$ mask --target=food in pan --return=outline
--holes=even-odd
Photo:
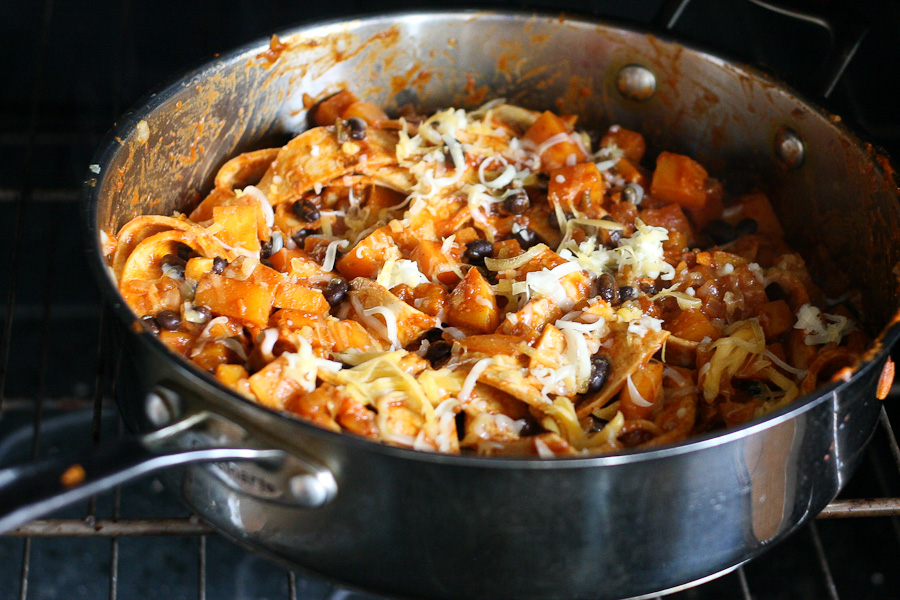
[[[212,192],[187,215],[139,216],[104,240],[112,272],[127,303],[163,343],[229,388],[272,409],[286,411],[329,429],[424,451],[548,457],[605,453],[677,442],[693,435],[739,424],[783,406],[851,368],[869,342],[853,318],[852,296],[834,273],[825,292],[813,282],[803,258],[788,245],[772,207],[762,190],[732,194],[690,156],[664,151],[650,158],[642,134],[614,125],[599,133],[576,130],[576,117],[534,111],[496,101],[471,111],[450,108],[425,117],[408,108],[397,118],[343,90],[311,108],[312,127],[281,147],[240,154],[219,169]]]

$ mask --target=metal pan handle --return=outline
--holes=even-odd
[[[791,18],[815,24],[825,29],[831,38],[830,47],[815,81],[814,91],[823,97],[828,98],[861,44],[869,29],[868,25],[858,13],[845,3],[831,0],[748,0],[756,5]],[[664,0],[654,19],[654,23],[658,28],[669,30],[673,28],[691,0]]]
[[[210,463],[213,474],[237,492],[270,502],[307,509],[320,507],[332,500],[337,492],[337,484],[331,472],[315,461],[278,449],[246,447],[255,445],[240,426],[219,415],[200,411],[146,435],[128,436],[98,444],[83,452],[57,456],[0,470],[0,534],[116,486],[164,469],[190,464]],[[157,406],[160,396],[177,397],[170,387],[157,386],[147,397],[148,406]]]
[[[282,451],[241,448],[208,448],[162,453],[148,447],[148,436],[128,436],[117,440],[98,444],[86,452],[74,457],[59,455],[32,463],[11,467],[0,471],[0,533],[14,529],[28,522],[122,484],[159,470],[191,463],[226,461],[276,461],[283,458]]]

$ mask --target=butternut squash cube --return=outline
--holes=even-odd
[[[676,203],[684,207],[692,209],[702,209],[707,200],[706,185],[708,175],[703,166],[687,156],[669,152],[662,152],[657,159],[656,168],[653,174],[650,191],[653,197],[667,203]]]
[[[288,400],[295,394],[302,393],[304,389],[300,382],[287,375],[288,365],[287,357],[280,356],[249,377],[249,384],[253,393],[261,404],[270,408],[283,409]]]
[[[718,339],[722,333],[716,328],[705,314],[698,309],[687,309],[682,312],[667,324],[667,328],[673,336],[693,342],[699,342],[708,337],[712,340]]]
[[[783,334],[792,328],[795,322],[795,317],[787,303],[784,300],[780,299],[763,304],[759,309],[759,313],[758,317],[764,332],[766,340],[769,341]]]
[[[248,281],[242,281],[218,275],[211,272],[203,275],[198,284],[195,295],[195,304],[208,306],[212,312],[230,317],[247,321],[252,324],[261,327],[266,327],[274,301],[273,292],[269,287]]]
[[[625,158],[637,164],[642,160],[646,149],[646,143],[644,137],[640,133],[618,126],[614,126],[604,135],[600,142],[600,147],[607,147],[614,145],[620,149],[624,154]]]
[[[462,282],[451,293],[447,314],[447,320],[452,325],[470,333],[491,333],[495,331],[500,323],[501,316],[492,287],[476,268],[470,268]]]
[[[346,107],[341,113],[341,117],[346,120],[354,117],[362,119],[368,124],[372,126],[376,126],[389,118],[386,114],[376,103],[365,101],[356,101]]]
[[[188,260],[185,266],[185,278],[190,280],[199,281],[202,275],[212,270],[214,258],[194,257]]]
[[[657,401],[662,398],[664,366],[662,362],[651,360],[644,366],[634,371],[631,375],[632,386],[624,385],[619,395],[620,401],[620,410],[626,419],[647,419],[651,414]]]
[[[430,280],[437,280],[446,285],[451,286],[456,285],[461,279],[455,270],[459,270],[459,259],[462,253],[459,246],[444,254],[442,242],[434,240],[422,240],[409,257],[418,263],[419,270]]]
[[[213,228],[217,230],[216,235],[220,240],[229,246],[242,248],[251,252],[258,252],[260,247],[257,224],[257,214],[258,208],[254,206],[245,205],[241,206],[217,206],[213,208]]]
[[[551,206],[560,206],[565,213],[574,213],[576,208],[579,212],[588,212],[590,217],[599,217],[597,210],[600,206],[604,197],[604,183],[603,176],[592,161],[559,168],[552,171],[549,176],[548,193],[548,200]]]
[[[342,90],[320,102],[313,113],[313,120],[315,125],[320,126],[325,126],[334,125],[336,120],[341,117],[346,108],[358,100],[354,93],[347,90]]]
[[[547,147],[541,154],[541,172],[548,173],[563,166],[584,162],[587,158],[575,142],[565,140]],[[569,134],[570,127],[565,120],[549,111],[545,111],[535,121],[526,132],[524,137],[538,147],[551,138],[559,134]]]
[[[375,230],[358,243],[337,261],[337,270],[348,280],[358,277],[375,278],[380,268],[388,258],[391,251],[397,248],[390,227],[385,226]]]

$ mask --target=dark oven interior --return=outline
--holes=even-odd
[[[96,146],[118,117],[147,92],[209,57],[302,21],[391,9],[478,7],[478,3],[409,1],[376,4],[347,0],[319,4],[281,0],[40,2],[5,2],[1,26],[7,78],[0,90],[0,271],[2,338],[0,342],[0,467],[123,434],[113,400],[114,351],[107,342],[111,316],[105,311],[84,257],[78,192]],[[279,568],[225,541],[191,515],[152,478],[126,486],[0,537],[0,599],[57,598],[375,598]],[[859,472],[820,517],[763,556],[729,574],[672,596],[701,599],[900,598],[900,455],[892,426],[900,425],[900,387],[885,402],[881,424]],[[675,34],[746,62],[760,64],[815,98],[820,65],[831,44],[849,30],[845,16],[831,33],[810,19],[798,20],[746,0],[633,1],[601,0],[546,2],[491,2],[495,7],[569,11],[654,27],[673,22]],[[900,117],[890,65],[900,27],[900,1],[866,0],[852,3],[855,18],[869,28],[824,105],[854,127],[866,139],[900,156]],[[838,2],[791,1],[776,4],[821,9],[841,8]]]

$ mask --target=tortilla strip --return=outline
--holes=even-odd
[[[350,296],[359,302],[364,310],[378,308],[388,309],[396,317],[397,335],[402,348],[419,339],[426,332],[436,327],[440,324],[439,320],[416,309],[398,298],[388,290],[376,282],[362,277],[357,277],[351,283]],[[357,315],[362,325],[368,329],[367,322],[377,317],[373,315],[369,316]],[[378,315],[386,322],[384,315]]]
[[[548,406],[548,401],[541,392],[542,386],[534,377],[527,374],[527,370],[518,367],[513,364],[506,365],[494,363],[486,368],[484,372],[479,376],[477,381],[506,393],[519,400],[537,408],[542,408]]]
[[[235,254],[223,246],[201,228],[197,228],[200,234],[196,231],[169,230],[157,233],[142,240],[134,249],[127,258],[122,268],[119,280],[120,289],[127,282],[133,280],[153,281],[159,279],[162,275],[160,261],[167,255],[176,253],[180,244],[187,245],[202,255],[209,257],[221,256],[231,260],[235,259]]]
[[[257,183],[269,168],[278,155],[280,148],[269,148],[243,153],[226,162],[220,169],[215,178],[215,188],[231,190],[235,188],[242,188],[248,185]]]
[[[167,230],[191,231],[200,236],[204,230],[201,226],[186,220],[173,217],[150,215],[142,215],[130,221],[120,229],[117,235],[117,244],[112,260],[112,266],[117,278],[121,279],[123,269],[131,254],[142,241],[154,235]]]
[[[257,185],[266,195],[272,205],[295,200],[318,184],[323,185],[334,179],[347,174],[362,174],[371,176],[375,181],[382,181],[386,169],[389,175],[385,181],[387,185],[397,184],[396,172],[390,169],[397,166],[396,147],[398,136],[396,132],[370,128],[365,140],[339,144],[333,126],[310,129],[300,134],[279,150],[278,155]],[[357,150],[350,154],[344,150]]]

